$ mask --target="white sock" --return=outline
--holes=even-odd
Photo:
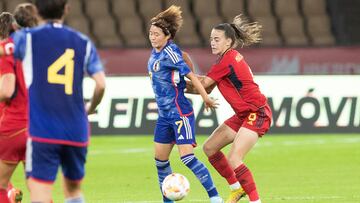
[[[79,197],[69,198],[65,199],[65,203],[85,203],[85,200],[83,196],[81,196]]]
[[[224,202],[222,198],[219,196],[214,196],[210,198],[210,203],[223,203]]]
[[[261,200],[260,199],[255,201],[250,201],[250,203],[261,203]]]
[[[232,190],[235,190],[240,189],[241,186],[239,182],[237,182],[235,183],[230,185],[230,189]]]

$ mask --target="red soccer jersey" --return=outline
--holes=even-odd
[[[15,74],[16,78],[16,84],[15,91],[13,96],[10,100],[6,101],[0,103],[0,136],[14,136],[25,129],[26,129],[27,125],[27,101],[27,92],[25,84],[24,79],[21,61],[14,59],[13,55],[8,55],[0,57],[0,76],[8,73]],[[6,51],[11,53],[14,46],[11,38],[0,42],[0,46],[4,46]]]
[[[238,52],[236,50],[230,49],[219,60],[217,64],[213,65],[207,75],[209,77],[216,81],[219,90],[228,103],[229,103],[237,115],[242,115],[251,111],[257,111],[261,107],[265,106],[267,102],[266,98],[260,91],[258,85],[254,82],[252,73],[250,68],[243,58],[243,56]]]

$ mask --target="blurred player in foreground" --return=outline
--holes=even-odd
[[[66,203],[81,203],[85,201],[81,191],[81,181],[85,173],[84,169],[89,139],[89,127],[87,115],[94,112],[96,107],[101,101],[105,87],[105,75],[95,47],[86,36],[62,24],[68,8],[67,0],[34,0],[43,24],[35,28],[16,32],[13,37],[15,46],[14,56],[23,62],[26,87],[28,87],[29,101],[29,136],[27,144],[26,163],[26,169],[31,198],[31,202],[51,203],[52,190],[58,169],[61,166],[64,179],[64,193]],[[82,81],[86,71],[95,80],[95,88],[91,102],[85,108],[82,90]]]
[[[0,202],[6,202],[17,203],[22,201],[22,193],[20,190],[13,188],[10,182],[11,177],[19,162],[25,161],[25,153],[27,134],[26,136],[27,126],[27,92],[24,81],[21,61],[15,60],[12,54],[14,47],[13,41],[9,35],[16,30],[23,27],[32,27],[37,25],[38,21],[36,17],[36,9],[34,5],[29,3],[25,3],[17,6],[14,13],[14,17],[9,13],[3,12],[0,16],[0,21],[1,47],[4,47],[5,56],[0,58],[0,130]],[[7,191],[3,190],[7,187]],[[8,197],[6,201],[6,193]]]

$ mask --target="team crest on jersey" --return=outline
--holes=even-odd
[[[242,60],[242,56],[238,53],[235,58],[236,61],[239,62]]]
[[[160,69],[160,61],[159,60],[155,61],[155,62],[153,66],[153,70],[154,72],[158,72]]]

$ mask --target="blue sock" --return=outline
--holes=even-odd
[[[194,173],[201,183],[206,190],[208,194],[209,197],[219,196],[216,188],[213,182],[210,174],[208,170],[205,165],[196,158],[194,154],[189,154],[182,157],[181,156],[181,161],[189,168],[191,169],[193,173]]]
[[[166,161],[159,160],[155,158],[156,166],[157,167],[158,179],[161,192],[162,193],[161,187],[164,179],[165,179],[165,177],[172,173],[172,171],[169,160],[164,160]],[[163,201],[167,203],[170,202],[168,203],[174,202],[168,199],[163,195]]]

